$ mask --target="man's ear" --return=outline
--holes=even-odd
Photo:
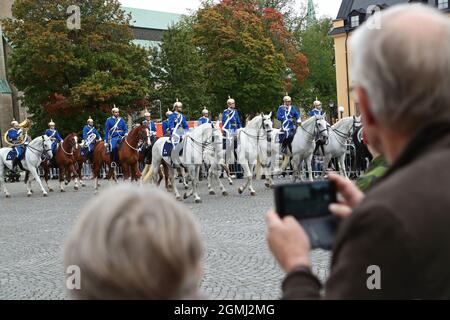
[[[358,87],[356,92],[359,104],[359,107],[364,125],[373,125],[377,122],[372,111],[372,110],[367,93],[367,92],[364,88],[360,87]]]

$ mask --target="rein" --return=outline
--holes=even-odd
[[[71,147],[72,151],[70,153],[65,151],[63,145],[65,141],[64,141],[59,145],[61,146],[61,150],[67,155],[72,155],[74,154],[73,150],[74,144],[71,144]]]

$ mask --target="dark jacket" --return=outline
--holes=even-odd
[[[448,165],[450,158],[450,122],[440,122],[428,126],[420,131],[385,175],[367,194],[362,203],[355,209],[353,214],[342,222],[335,241],[330,276],[325,286],[325,299],[450,299],[450,169]],[[299,271],[288,275],[283,284],[283,299],[313,299],[320,298],[321,284],[314,276],[305,272]],[[368,290],[367,280],[373,273],[367,270],[372,265],[380,266],[381,289]]]

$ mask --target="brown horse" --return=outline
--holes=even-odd
[[[130,179],[137,181],[141,175],[139,168],[139,146],[142,142],[149,143],[149,133],[147,125],[140,125],[132,129],[126,137],[122,141],[118,148],[119,164],[122,168],[124,181]],[[105,164],[109,167],[108,179],[115,178],[114,168],[111,167],[111,162],[110,155],[108,154],[104,143],[99,143],[95,146],[93,158],[93,169],[94,187],[97,192],[98,188],[98,178],[103,164]]]
[[[75,168],[75,162],[74,152],[78,147],[78,138],[76,133],[70,133],[60,144],[53,158],[49,161],[45,161],[42,163],[42,167],[44,170],[44,177],[47,185],[49,189],[49,191],[53,191],[48,184],[49,177],[50,167],[57,168],[59,169],[59,173],[60,191],[65,192],[63,184],[64,183],[66,172],[67,174],[67,181],[70,181],[71,176],[75,180],[75,184],[74,189],[78,191],[78,174]]]

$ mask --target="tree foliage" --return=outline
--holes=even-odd
[[[54,119],[63,132],[80,130],[80,123],[85,123],[86,117],[90,114],[103,122],[105,114],[114,103],[126,111],[132,111],[137,105],[141,105],[149,92],[149,60],[147,51],[131,43],[132,33],[129,24],[131,17],[121,10],[119,0],[61,0],[57,1],[47,0],[16,0],[13,7],[13,18],[2,21],[5,34],[14,49],[10,61],[10,77],[19,90],[24,92],[23,102],[33,116],[35,132],[42,130],[50,118]],[[71,5],[78,5],[81,10],[81,30],[68,30],[66,9]]]

